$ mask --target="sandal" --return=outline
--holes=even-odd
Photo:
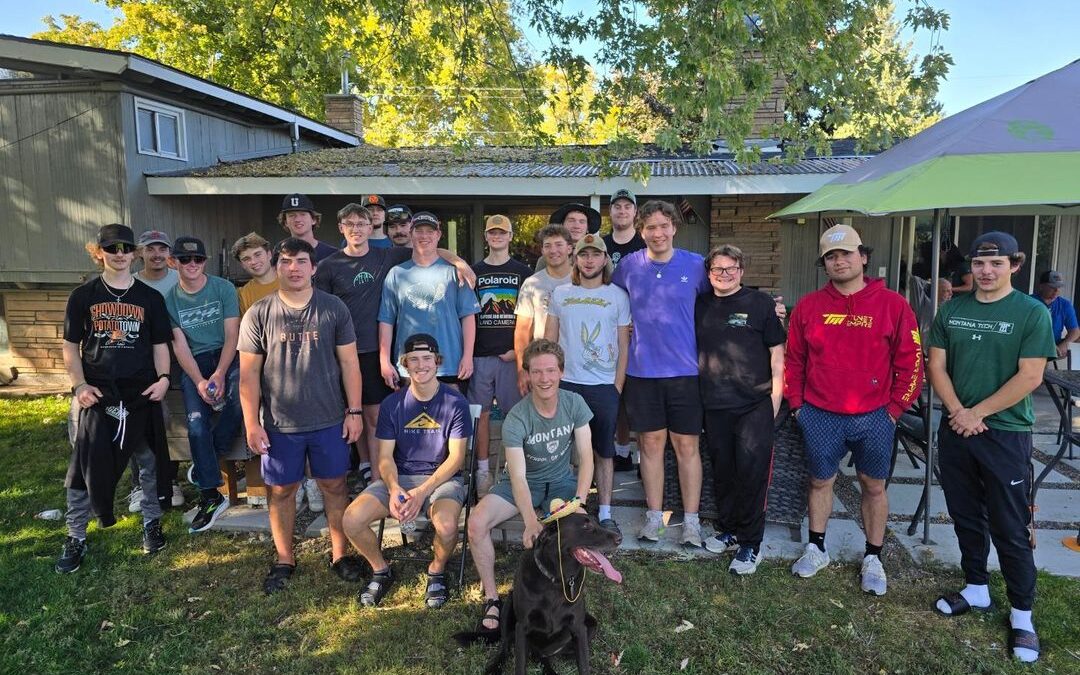
[[[477,632],[481,634],[496,634],[500,632],[501,626],[501,618],[502,604],[501,599],[495,599],[485,598],[483,603],[481,619],[478,625]],[[485,625],[485,621],[490,622],[495,622],[495,627],[490,627]],[[494,614],[491,612],[492,608],[498,611]]]
[[[357,582],[361,580],[365,566],[359,557],[351,555],[347,555],[331,563],[330,567],[333,572],[341,579],[348,582]]]
[[[1037,635],[1033,632],[1021,629],[1012,628],[1009,635],[1008,646],[1010,653],[1017,648],[1032,650],[1036,655],[1040,655],[1040,644]]]
[[[950,618],[962,615],[970,611],[974,611],[982,613],[990,612],[993,608],[992,604],[985,607],[975,606],[970,605],[961,593],[957,592],[952,592],[939,597],[938,601],[945,601],[949,607],[951,613],[947,614],[938,609],[936,600],[933,607],[936,613]]]
[[[269,571],[263,582],[263,590],[266,595],[270,595],[284,589],[287,585],[287,583],[295,571],[296,565],[282,564],[278,563],[271,566]]]
[[[428,608],[435,609],[444,605],[449,599],[449,593],[446,584],[445,573],[434,573],[427,572],[428,580],[425,595],[425,603]]]
[[[358,597],[360,604],[366,607],[377,607],[382,600],[389,591],[394,582],[393,574],[391,568],[388,566],[384,572],[375,572],[368,583]]]

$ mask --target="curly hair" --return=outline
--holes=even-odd
[[[560,370],[564,370],[565,364],[565,355],[563,350],[558,343],[544,338],[540,338],[530,342],[523,353],[522,360],[522,365],[525,372],[529,371],[531,360],[542,355],[549,354],[555,356]]]

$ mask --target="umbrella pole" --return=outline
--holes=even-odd
[[[928,544],[930,540],[929,535],[931,512],[932,487],[934,474],[934,446],[933,442],[934,432],[932,425],[932,412],[934,408],[934,392],[928,376],[926,380],[927,402],[923,412],[926,437],[926,475],[924,484],[925,496],[924,526],[923,543]],[[936,317],[938,310],[938,287],[940,279],[940,270],[942,227],[948,216],[948,209],[935,209],[933,220],[931,275],[931,299],[932,315]]]

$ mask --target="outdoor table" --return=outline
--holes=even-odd
[[[1074,443],[1080,445],[1080,434],[1073,430],[1069,401],[1074,396],[1080,395],[1080,371],[1048,369],[1044,375],[1044,384],[1061,417],[1061,440],[1059,449],[1051,461],[1047,464],[1032,485],[1032,501],[1034,504],[1036,492],[1043,481],[1062,459],[1066,451]]]

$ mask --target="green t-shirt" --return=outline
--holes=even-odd
[[[957,296],[942,305],[931,329],[930,347],[945,349],[947,370],[958,398],[965,407],[971,407],[993,394],[1018,372],[1018,360],[1022,358],[1054,358],[1056,354],[1049,313],[1040,302],[1014,289],[1008,296],[990,303],[978,302],[974,293]],[[1035,420],[1031,396],[1027,395],[1015,405],[986,418],[987,427],[1005,431],[1031,431]]]
[[[240,317],[237,291],[231,283],[220,277],[208,275],[207,283],[196,294],[190,294],[183,290],[179,283],[165,294],[165,302],[173,327],[182,329],[192,354],[195,355],[223,348],[225,339],[224,322],[225,318],[236,318]]]
[[[549,419],[540,415],[532,402],[532,398],[529,394],[513,407],[507,415],[502,425],[502,437],[505,447],[522,447],[525,455],[526,479],[530,485],[537,485],[562,479],[572,475],[570,450],[572,445],[574,429],[587,425],[593,416],[583,398],[577,393],[560,389],[555,417]]]

